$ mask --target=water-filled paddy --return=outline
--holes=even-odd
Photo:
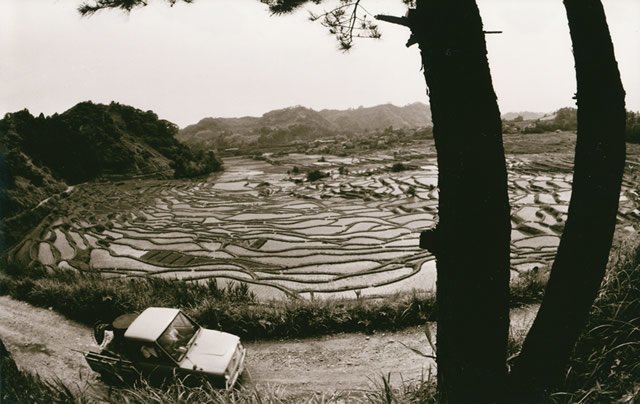
[[[75,256],[75,252],[73,248],[66,239],[66,235],[59,229],[55,229],[55,240],[53,244],[60,254],[61,260],[67,260],[72,258]]]
[[[321,169],[331,171],[331,176],[319,182],[294,182],[287,173],[293,166],[315,168],[319,156],[291,155],[281,157],[278,165],[246,158],[230,158],[225,161],[226,171],[201,181],[135,180],[116,185],[107,183],[79,185],[63,203],[67,213],[53,222],[32,248],[32,256],[47,266],[102,272],[106,278],[126,276],[159,276],[201,282],[215,278],[220,286],[242,280],[261,299],[296,297],[309,298],[375,296],[416,289],[432,290],[436,280],[435,262],[429,253],[418,248],[419,232],[437,223],[437,168],[432,157],[412,163],[417,169],[394,174],[384,169],[392,163],[389,157],[327,158]],[[512,276],[548,265],[552,260],[566,216],[570,193],[571,175],[566,174],[570,161],[529,157],[509,159],[509,188],[513,217],[512,242]],[[640,206],[637,184],[626,181],[623,190],[619,220],[632,222]],[[340,174],[338,167],[347,164],[352,174]]]

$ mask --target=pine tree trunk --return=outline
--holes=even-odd
[[[572,194],[567,221],[540,310],[524,343],[522,351],[514,365],[510,380],[514,401],[536,401],[545,396],[548,390],[562,381],[570,355],[584,325],[603,278],[614,232],[625,157],[624,131],[625,127],[624,93],[603,8],[599,0],[564,0],[574,52],[577,83],[578,129]]]
[[[438,382],[441,402],[495,402],[504,391],[507,374],[506,363],[509,317],[508,304],[510,236],[510,214],[507,190],[507,176],[501,134],[501,120],[486,55],[486,46],[479,12],[474,0],[447,1],[443,0],[418,0],[416,9],[409,13],[409,24],[421,51],[425,77],[429,91],[439,172],[439,221],[435,230],[423,233],[420,246],[433,252],[437,260],[437,297],[438,311],[437,346]]]

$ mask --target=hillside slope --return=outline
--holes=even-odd
[[[415,103],[402,107],[398,107],[390,104],[380,105],[372,107],[343,110],[323,110],[319,111],[299,106],[270,111],[259,117],[225,118],[205,118],[196,124],[188,126],[180,131],[177,138],[189,145],[201,148],[219,148],[240,147],[248,145],[274,145],[310,141],[338,135],[348,136],[362,133],[366,131],[381,131],[390,127],[397,129],[412,129],[423,128],[431,125],[431,114],[428,106],[421,103]]]
[[[150,111],[145,112],[129,106],[113,103],[107,105],[82,102],[63,113],[46,117],[42,115],[35,117],[27,110],[6,114],[0,123],[0,250],[4,249],[14,241],[24,229],[39,221],[32,210],[44,200],[61,192],[69,185],[109,176],[128,177],[146,175],[165,177],[186,177],[200,175],[221,169],[221,163],[212,152],[194,151],[176,140],[177,126],[168,121],[159,119],[156,114]]]
[[[428,105],[421,103],[414,103],[401,107],[390,104],[380,105],[366,108],[362,107],[356,109],[342,110],[320,110],[320,115],[344,131],[358,132],[365,131],[378,131],[390,127],[397,129],[410,129],[423,128],[432,125],[430,109]]]

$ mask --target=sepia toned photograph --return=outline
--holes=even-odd
[[[631,0],[0,0],[0,281],[0,403],[266,403],[270,404],[549,403],[640,403],[640,1]]]

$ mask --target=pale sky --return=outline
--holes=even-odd
[[[191,5],[179,4],[171,8],[162,0],[150,0],[148,7],[134,10],[130,15],[117,11],[104,11],[88,18],[81,18],[76,10],[81,0],[0,0],[0,116],[27,107],[33,114],[62,112],[81,101],[108,102],[113,100],[145,110],[150,110],[182,127],[196,122],[205,117],[259,116],[272,109],[300,105],[316,109],[367,106],[390,102],[400,106],[417,101],[428,102],[417,46],[406,48],[408,29],[381,22],[382,40],[358,40],[349,53],[338,52],[336,40],[319,23],[309,23],[305,9],[288,16],[271,16],[258,0],[197,0]],[[574,104],[575,81],[569,34],[562,0],[478,0],[486,30],[503,30],[503,34],[486,36],[494,85],[502,113],[529,110],[546,112]],[[603,0],[625,89],[627,109],[640,110],[640,0]],[[381,13],[403,15],[405,10],[400,0],[364,0],[363,4],[373,14]],[[320,11],[333,4],[330,0],[313,10]]]

